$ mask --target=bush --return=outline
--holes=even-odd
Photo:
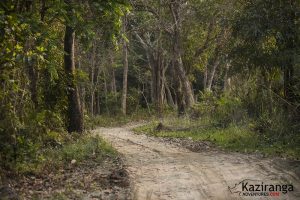
[[[13,169],[16,162],[22,163],[31,160],[35,162],[40,159],[38,155],[38,151],[42,148],[46,146],[56,146],[62,143],[62,141],[66,134],[63,128],[63,120],[60,115],[54,112],[47,110],[42,110],[39,112],[33,111],[29,112],[21,119],[14,115],[7,116],[2,120],[0,122],[0,159],[1,167],[8,169]]]
[[[120,113],[121,112],[120,108],[121,104],[121,95],[123,95],[119,92],[114,92],[116,93],[108,93],[106,97],[104,97],[105,101],[105,107],[106,113],[112,115],[116,115]]]
[[[219,98],[215,96],[210,92],[205,92],[207,93],[201,94],[200,101],[200,103],[194,105],[191,112],[191,116],[194,118],[206,118],[213,119],[214,122],[219,125],[223,127],[227,127],[229,124],[233,123],[237,123],[241,122],[245,119],[246,115],[246,111],[243,107],[241,99],[240,99],[236,97],[232,97],[228,95],[224,95],[220,97]]]
[[[223,126],[227,127],[229,124],[234,123],[238,123],[243,122],[246,116],[246,112],[242,106],[242,102],[239,98],[227,96],[226,95],[219,98],[216,102],[216,108],[214,114],[214,118],[217,122]]]
[[[59,157],[61,161],[68,163],[69,162],[74,159],[78,162],[82,162],[86,159],[93,158],[100,160],[104,157],[108,155],[115,155],[116,153],[114,149],[109,145],[101,138],[99,136],[95,137],[94,137],[85,136],[79,139],[78,139],[74,142],[65,145],[61,150],[61,151],[56,150],[55,149],[54,154],[56,158]]]
[[[216,97],[210,92],[206,92],[204,93],[200,93],[199,103],[195,104],[191,109],[190,112],[190,116],[191,114],[192,118],[196,118],[211,117],[215,110],[216,106]]]
[[[88,159],[91,161],[90,158],[100,163],[106,156],[115,156],[116,152],[111,146],[98,136],[94,137],[86,135],[79,135],[74,134],[72,138],[67,142],[58,147],[54,148],[49,147],[44,149],[38,148],[38,150],[34,152],[35,159],[28,159],[17,162],[15,168],[18,172],[23,173],[40,173],[44,170],[52,170],[60,168],[70,164],[72,160],[76,160],[76,164],[79,164],[83,162]]]

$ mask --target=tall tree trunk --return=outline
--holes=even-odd
[[[100,78],[102,70],[101,69],[100,70],[101,66],[100,64],[96,62],[97,58],[95,61],[95,66],[94,71],[95,69],[94,76],[95,74],[94,78],[95,82],[94,87],[94,97],[96,100],[96,111],[94,108],[94,114],[100,115],[101,108],[100,103],[101,97],[100,93],[101,94]]]
[[[126,115],[127,109],[126,101],[127,99],[127,86],[128,68],[128,50],[127,43],[125,39],[123,39],[123,68],[124,66],[123,75],[123,82],[122,99],[121,105],[122,107],[122,111],[123,115]],[[124,17],[123,26],[123,34],[127,33],[126,32],[126,28],[127,24],[126,16]]]
[[[25,63],[27,70],[29,82],[29,87],[31,98],[32,101],[35,108],[39,107],[38,106],[38,88],[37,90],[38,74],[37,68],[35,65],[36,63],[33,57],[27,57]],[[25,49],[26,47],[26,51],[30,51],[34,48],[35,44],[34,39],[31,37],[30,37],[26,40]],[[33,1],[27,1],[29,2],[25,2],[23,10],[24,8],[25,10],[23,11],[30,13],[33,11]]]
[[[217,57],[214,63],[213,62],[212,70],[209,77],[207,84],[207,90],[210,91],[211,91],[212,85],[216,70],[219,65],[220,62],[219,61]]]
[[[156,51],[155,61],[156,70],[155,68],[156,90],[155,88],[156,92],[156,107],[158,116],[161,118],[163,117],[163,112],[164,88],[163,79],[164,81],[164,62],[162,48],[162,31],[160,28],[158,31],[158,37]],[[160,0],[159,3],[159,22],[163,21],[162,20],[161,10],[162,4],[162,0]]]
[[[223,29],[220,33],[217,38],[215,51],[214,54],[213,58],[211,62],[209,62],[207,66],[210,66],[211,64],[211,69],[209,74],[208,71],[209,71],[207,67],[206,68],[205,74],[206,78],[205,90],[210,91],[211,91],[212,85],[216,70],[220,63],[220,56],[221,50],[223,47],[223,39],[225,39],[226,33],[225,29]]]
[[[172,63],[171,66],[171,70],[174,82],[175,94],[175,100],[177,107],[178,116],[182,116],[185,112],[185,102],[183,98],[182,85],[179,77],[177,73],[176,72],[176,67],[175,69],[176,61],[176,56],[174,52],[173,53]]]
[[[185,70],[183,66],[180,43],[180,17],[179,13],[180,5],[181,2],[179,0],[175,0],[170,3],[170,8],[171,10],[174,23],[173,47],[173,49],[175,60],[175,70],[177,74],[180,79],[183,89],[185,100],[186,106],[187,108],[191,107],[194,103],[194,101],[193,92]]]
[[[97,115],[100,115],[101,110],[100,103],[100,93],[98,90],[97,95]]]
[[[81,108],[81,113],[84,113],[84,111],[86,108],[86,101],[85,103],[86,95],[86,91],[84,86],[82,85],[81,85],[78,90],[79,90],[79,96]],[[76,65],[79,70],[81,69],[81,59],[79,59],[78,58],[77,63]],[[80,52],[80,48],[79,48],[77,49],[75,50],[79,52]]]
[[[114,60],[113,51],[111,51],[110,56],[110,66],[111,76],[110,74],[111,78],[111,81],[110,86],[111,84],[110,88],[111,86],[111,92],[115,94],[117,92],[116,87],[116,79],[115,75]]]
[[[83,85],[80,89],[80,94],[79,92],[80,96],[81,108],[81,113],[85,113],[84,112],[86,108],[86,104],[85,100],[86,96],[86,91],[84,86]]]
[[[105,101],[106,111],[109,116],[110,114],[110,110],[108,106],[108,91],[107,82],[106,78],[105,78],[104,79],[104,84],[103,82],[104,86],[104,93]],[[104,77],[107,77],[106,76],[105,72],[104,71],[103,74],[104,72]]]
[[[174,100],[173,99],[172,94],[168,85],[166,81],[165,82],[165,86],[167,98],[167,101],[170,106],[174,108],[175,106]]]
[[[203,77],[203,91],[205,92],[207,88],[207,84],[208,72],[208,64],[206,65],[205,66]]]
[[[223,92],[226,92],[230,90],[230,82],[231,80],[228,76],[230,64],[228,63],[227,62],[226,66],[224,78],[223,88]]]
[[[150,64],[151,68],[151,73],[152,71],[151,78],[151,98],[152,102],[156,107],[157,109],[157,86],[158,84],[157,79],[157,75],[158,67],[157,62],[153,61],[152,60],[152,64]],[[153,60],[155,59],[150,58]]]
[[[296,45],[299,41],[298,40],[297,29],[296,20],[297,17],[295,9],[297,7],[296,4],[296,0],[289,0],[288,3],[290,7],[289,6],[290,11],[286,13],[288,21],[290,25],[286,27],[283,31],[284,37],[286,40],[286,48],[293,53],[289,53],[287,61],[284,67],[284,96],[286,100],[292,103],[296,102],[297,96],[294,91],[295,87],[294,72],[295,67]]]
[[[90,77],[91,90],[90,91],[90,113],[92,117],[94,114],[94,107],[95,91],[95,80],[94,82],[95,76],[95,64],[96,50],[96,46],[95,42],[93,42],[92,51],[91,60]]]
[[[159,65],[158,62],[159,62],[157,57],[158,53],[153,52],[153,50],[139,35],[136,31],[134,33],[136,37],[140,42],[145,50],[148,62],[148,65],[151,70],[151,80],[150,84],[151,88],[151,101],[155,106],[157,110],[158,107],[157,105],[158,101],[158,84],[159,84],[157,80],[158,66]],[[158,43],[160,42],[159,40]],[[157,50],[159,50],[158,48]]]
[[[67,81],[68,89],[67,93],[68,99],[68,132],[83,132],[83,118],[81,110],[80,100],[79,96],[78,89],[75,83],[75,51],[74,53],[75,47],[75,31],[72,27],[67,24],[66,24],[64,40],[64,49],[65,53],[64,58],[65,71],[67,75]],[[68,14],[70,18],[72,15],[72,11],[69,7]],[[70,7],[70,1],[66,0],[65,0],[66,4]]]
[[[156,103],[158,115],[160,117],[162,117],[163,111],[163,86],[164,88],[163,81],[163,63],[161,59],[160,51],[158,51],[157,59],[157,63],[156,80],[157,81],[156,88]]]
[[[116,85],[116,83],[115,70],[116,69],[112,68],[112,75],[111,73],[112,78],[111,87],[111,92],[115,94],[117,92]]]

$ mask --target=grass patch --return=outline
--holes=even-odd
[[[102,162],[105,158],[109,157],[113,157],[117,155],[117,152],[107,143],[101,138],[98,136],[81,135],[83,136],[75,136],[67,142],[63,144],[59,147],[51,148],[44,148],[38,152],[37,159],[26,162],[18,162],[16,165],[16,171],[22,174],[32,173],[37,174],[42,173],[46,171],[51,171],[59,169],[71,164],[72,159],[76,161],[73,165],[79,165],[86,160],[98,162]]]
[[[120,126],[125,124],[131,121],[132,120],[128,117],[120,115],[113,116],[102,115],[93,117],[91,119],[90,118],[87,124],[88,128],[93,129],[98,126],[105,127],[111,127]]]
[[[135,122],[143,120],[151,120],[155,118],[147,112],[143,111],[142,111],[140,112],[139,112],[131,114],[125,116],[121,114],[113,115],[100,115],[92,117],[87,117],[86,120],[86,125],[88,129],[94,129],[94,128],[99,126],[102,127],[112,127],[121,126],[126,124],[130,122]]]
[[[287,157],[296,159],[300,158],[299,138],[295,138],[295,136],[288,137],[284,139],[278,138],[275,140],[270,140],[270,136],[263,135],[251,130],[248,125],[240,125],[230,124],[229,126],[223,127],[218,126],[208,119],[194,121],[187,118],[180,119],[167,119],[162,123],[168,127],[172,127],[172,130],[168,130],[156,131],[156,128],[159,122],[155,121],[143,126],[135,128],[134,131],[139,134],[141,133],[159,137],[184,138],[189,138],[195,141],[209,141],[226,150],[248,153],[253,152],[260,152],[266,155],[274,155]]]
[[[120,183],[111,182],[110,174],[115,172],[122,168],[122,163],[116,150],[109,144],[104,141],[101,137],[88,134],[79,135],[75,133],[69,134],[72,138],[58,147],[54,148],[45,148],[39,152],[39,159],[29,162],[19,162],[15,170],[20,173],[10,173],[14,176],[7,177],[15,191],[19,194],[21,199],[40,199],[46,197],[50,199],[83,199],[90,193],[104,190],[108,187],[112,187]],[[127,177],[124,177],[124,182],[127,181]]]
[[[98,115],[93,117],[89,116],[85,116],[85,124],[87,129],[93,129],[100,126],[101,127],[116,127],[124,125],[131,122],[148,121],[153,121],[157,119],[158,119],[158,117],[155,110],[153,109],[148,110],[142,109],[141,109],[131,113],[130,113],[125,116],[124,115],[120,113],[113,115],[106,114]],[[167,109],[164,112],[164,116],[168,118],[170,118],[175,115],[176,117],[177,113],[175,110]]]

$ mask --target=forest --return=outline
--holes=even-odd
[[[155,137],[188,139],[192,142],[207,141],[221,148],[231,151],[245,153],[260,153],[299,161],[300,154],[300,2],[296,0],[1,0],[0,8],[0,185],[11,185],[22,197],[22,192],[19,180],[25,177],[61,169],[75,163],[79,166],[87,160],[92,159],[96,163],[101,160],[120,156],[102,137],[91,137],[93,130],[98,127],[120,127],[128,123],[143,123],[133,129],[137,135],[144,134]],[[13,177],[14,185],[8,177]],[[0,190],[0,198],[4,190]]]

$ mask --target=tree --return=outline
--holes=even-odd
[[[123,69],[124,67],[123,76],[123,81],[122,98],[122,111],[123,115],[126,115],[126,107],[127,91],[128,83],[127,79],[128,75],[128,49],[127,42],[125,38],[127,22],[126,16],[124,16],[123,21],[123,26],[122,31],[124,35],[123,37],[124,37],[122,42],[123,62]]]
[[[181,26],[182,20],[180,15],[182,7],[185,2],[181,2],[180,0],[175,0],[170,2],[169,6],[171,11],[174,25],[173,32],[173,45],[174,61],[174,65],[177,75],[180,79],[182,86],[185,98],[186,107],[188,108],[192,106],[194,104],[194,100],[193,93],[190,82],[187,77],[186,73],[184,69],[183,64],[181,52],[182,52],[180,41],[181,37]]]
[[[274,1],[266,0],[260,0],[252,3],[245,3],[244,5],[236,17],[234,28],[234,36],[236,41],[234,50],[232,54],[236,58],[235,61],[246,63],[250,69],[256,68],[260,69],[263,74],[263,78],[267,80],[271,78],[273,73],[279,68],[282,72],[283,84],[281,82],[283,98],[286,100],[284,104],[290,111],[290,105],[292,105],[292,111],[299,101],[299,95],[297,95],[297,86],[300,80],[296,77],[295,70],[297,63],[296,59],[299,49],[299,29],[296,27],[299,22],[299,15],[295,14],[299,12],[300,6],[299,2],[292,0],[284,4],[278,0]],[[270,88],[270,81],[265,81],[265,87]],[[269,94],[272,95],[271,88],[270,90]]]
[[[66,22],[65,28],[64,45],[64,49],[65,53],[64,58],[65,69],[67,78],[67,84],[68,90],[67,88],[68,104],[68,132],[79,132],[79,133],[83,132],[84,127],[83,126],[83,118],[78,90],[78,88],[75,82],[75,31],[71,24],[68,23],[70,22]],[[71,20],[73,14],[71,13],[73,12],[71,6],[71,0],[65,0],[66,5],[67,3],[68,9],[68,16]]]

